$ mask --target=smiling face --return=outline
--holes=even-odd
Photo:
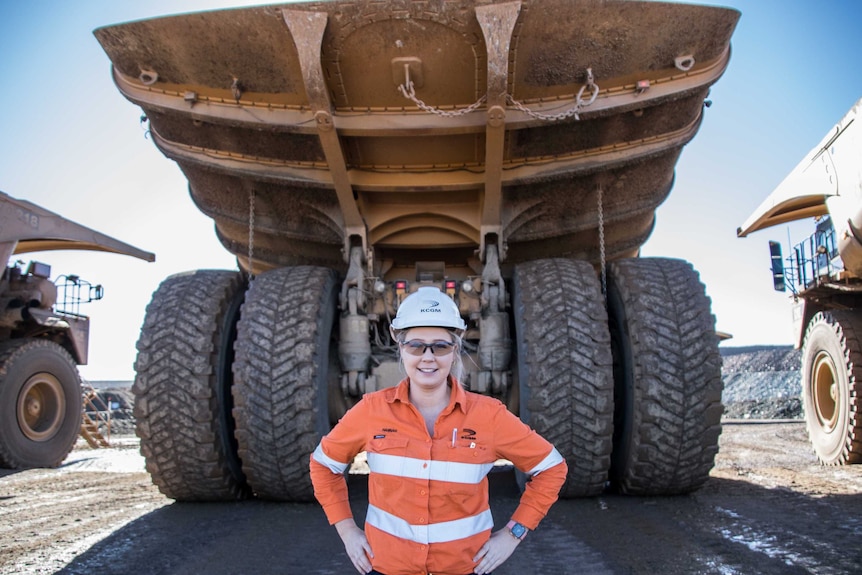
[[[433,355],[431,348],[426,346],[421,355],[413,355],[405,350],[405,345],[400,345],[401,358],[407,375],[411,384],[426,390],[432,390],[442,385],[445,386],[458,350],[455,348],[445,355]],[[454,339],[451,333],[445,329],[437,327],[418,327],[410,329],[403,334],[403,342],[421,342],[425,344],[432,344],[436,342],[443,342],[454,343]]]

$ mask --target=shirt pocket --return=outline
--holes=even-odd
[[[403,481],[405,462],[405,457],[409,440],[401,437],[374,438],[368,443],[367,452],[372,481],[385,492],[391,492],[400,489]]]
[[[467,467],[455,470],[447,477],[446,490],[450,502],[465,511],[472,511],[472,507],[482,500],[482,478],[488,474],[485,469],[488,465],[486,448],[474,440],[457,439],[454,448],[457,456],[452,458],[453,467],[462,465]]]

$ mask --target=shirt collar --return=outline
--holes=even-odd
[[[452,391],[449,404],[443,411],[447,413],[453,410],[456,405],[460,405],[462,411],[465,411],[467,400],[466,392],[456,378],[449,376],[449,381]],[[390,404],[397,400],[404,403],[410,403],[409,398],[409,382],[406,377],[397,386],[394,394],[388,400]]]

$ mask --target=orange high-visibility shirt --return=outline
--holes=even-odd
[[[493,526],[486,475],[497,459],[506,459],[531,476],[512,519],[534,530],[556,500],[567,473],[566,461],[550,443],[524,424],[498,400],[463,390],[457,381],[451,380],[450,402],[438,417],[431,437],[422,416],[410,402],[408,382],[404,380],[398,386],[365,395],[321,441],[311,458],[310,469],[315,494],[331,525],[353,516],[348,501],[347,485],[343,474],[358,452],[367,451],[369,468],[369,506],[364,530],[374,553],[373,568],[387,575],[412,575],[427,574],[464,575],[474,572],[473,557],[489,538]]]

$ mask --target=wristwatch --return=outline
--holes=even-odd
[[[515,538],[519,540],[523,540],[527,534],[528,530],[525,526],[511,519],[507,525],[510,534]]]

